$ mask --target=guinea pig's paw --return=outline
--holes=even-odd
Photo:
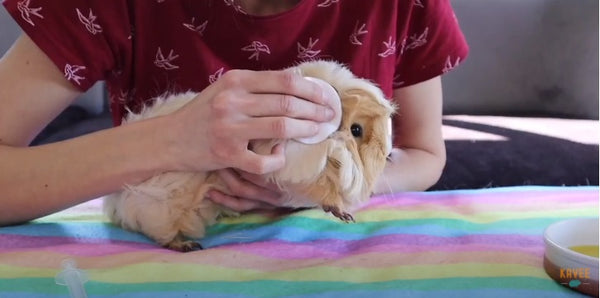
[[[165,247],[172,250],[182,252],[189,252],[201,250],[204,248],[198,243],[190,240],[186,240],[176,239],[166,244]]]
[[[355,222],[353,216],[349,213],[342,210],[337,206],[324,205],[323,207],[322,207],[325,212],[329,212],[330,213],[341,220],[347,223],[350,222]]]

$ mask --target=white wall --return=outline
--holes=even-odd
[[[445,110],[447,114],[465,113],[488,114],[553,114],[598,119],[598,52],[598,0],[451,0],[460,23],[471,48],[470,56],[463,65],[451,72],[444,78]]]

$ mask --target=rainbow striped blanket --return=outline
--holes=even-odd
[[[100,212],[101,202],[94,200],[25,225],[0,228],[0,297],[69,297],[67,287],[55,284],[55,278],[64,259],[73,259],[90,279],[84,284],[88,297],[428,297],[560,297],[581,295],[556,283],[545,274],[542,264],[544,250],[543,231],[549,224],[562,219],[578,217],[597,217],[599,213],[599,190],[597,186],[585,187],[516,187],[469,190],[405,193],[377,197],[354,213],[356,223],[346,224],[319,210],[306,210],[284,216],[272,214],[256,214],[226,219],[211,228],[201,243],[206,250],[188,253],[177,253],[158,247],[142,235],[128,232],[110,225]]]

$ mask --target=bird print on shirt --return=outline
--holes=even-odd
[[[248,57],[248,60],[256,59],[254,60],[258,61],[259,59],[260,53],[272,54],[268,46],[258,41],[253,41],[251,44],[246,46],[241,49],[242,51],[251,52],[253,53]]]
[[[90,33],[94,35],[102,32],[102,27],[99,25],[95,23],[97,17],[93,14],[92,10],[90,9],[87,17],[82,14],[80,10],[76,8],[77,15],[79,20],[85,27]]]
[[[354,28],[353,32],[350,36],[349,39],[351,44],[358,45],[362,45],[362,43],[359,39],[360,36],[368,33],[368,31],[366,29],[365,31],[366,25],[364,22],[363,24],[359,26],[359,22],[357,21]]]
[[[392,37],[393,36],[390,36],[387,42],[383,42],[385,49],[385,50],[377,55],[384,58],[394,54],[396,52],[397,48],[397,41],[393,40]]]
[[[319,7],[328,7],[340,1],[338,0],[325,0],[325,1],[317,5]]]
[[[17,3],[17,8],[21,14],[21,17],[28,23],[33,26],[35,26],[35,25],[32,19],[32,15],[38,17],[42,19],[45,18],[39,13],[42,9],[42,7],[32,8],[30,7],[31,1],[32,0],[24,0]]]
[[[315,50],[314,48],[317,43],[318,43],[319,39],[314,40],[310,37],[307,46],[303,46],[300,42],[297,43],[297,47],[298,53],[297,57],[300,59],[313,59],[318,55],[320,54],[321,50]]]
[[[118,93],[110,92],[109,92],[111,100],[111,102],[115,102],[124,105],[126,105],[130,99],[130,92],[126,90],[119,90]]]
[[[221,68],[216,71],[216,72],[211,75],[209,75],[209,83],[212,84],[214,83],[223,75],[224,69],[222,66]]]
[[[86,78],[78,74],[78,72],[86,69],[86,67],[85,66],[75,65],[71,65],[67,63],[64,68],[64,75],[67,80],[73,81],[78,85],[82,84],[81,83],[80,81],[85,79]]]
[[[407,40],[406,36],[402,41],[400,45],[399,55],[403,55],[406,49],[406,44]]]
[[[236,0],[224,0],[224,1],[227,6],[231,6],[235,11],[243,14],[247,14],[240,5],[236,4],[235,1]]]
[[[426,27],[422,33],[420,35],[414,34],[409,37],[409,42],[405,47],[406,50],[411,50],[417,48],[426,44],[427,42],[429,27]]]
[[[446,60],[445,63],[444,67],[442,70],[443,73],[446,73],[450,71],[456,67],[460,64],[460,57],[457,57],[453,64],[453,62],[451,56],[449,55]]]
[[[166,70],[170,70],[177,69],[180,67],[174,64],[173,65],[173,60],[175,60],[179,56],[174,54],[173,50],[170,50],[169,55],[165,58],[160,47],[159,46],[156,54],[154,63],[156,67],[162,68]]]
[[[202,23],[198,25],[196,25],[196,22],[194,17],[193,16],[190,23],[183,23],[183,26],[191,30],[196,32],[201,36],[203,35],[204,31],[205,30],[208,23],[208,20],[207,20]]]
[[[422,0],[414,0],[414,5],[418,7],[424,8],[424,3],[423,5]]]
[[[399,88],[405,85],[405,83],[402,79],[402,75],[400,74],[396,74],[393,79],[392,86],[395,89]]]

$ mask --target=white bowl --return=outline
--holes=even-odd
[[[571,250],[569,247],[585,245],[591,245],[598,246],[599,242],[599,222],[598,218],[583,218],[579,219],[571,219],[558,222],[550,225],[544,232],[545,248],[544,267],[549,276],[561,284],[572,289],[591,295],[598,296],[598,269],[599,259],[595,257],[590,256]]]

